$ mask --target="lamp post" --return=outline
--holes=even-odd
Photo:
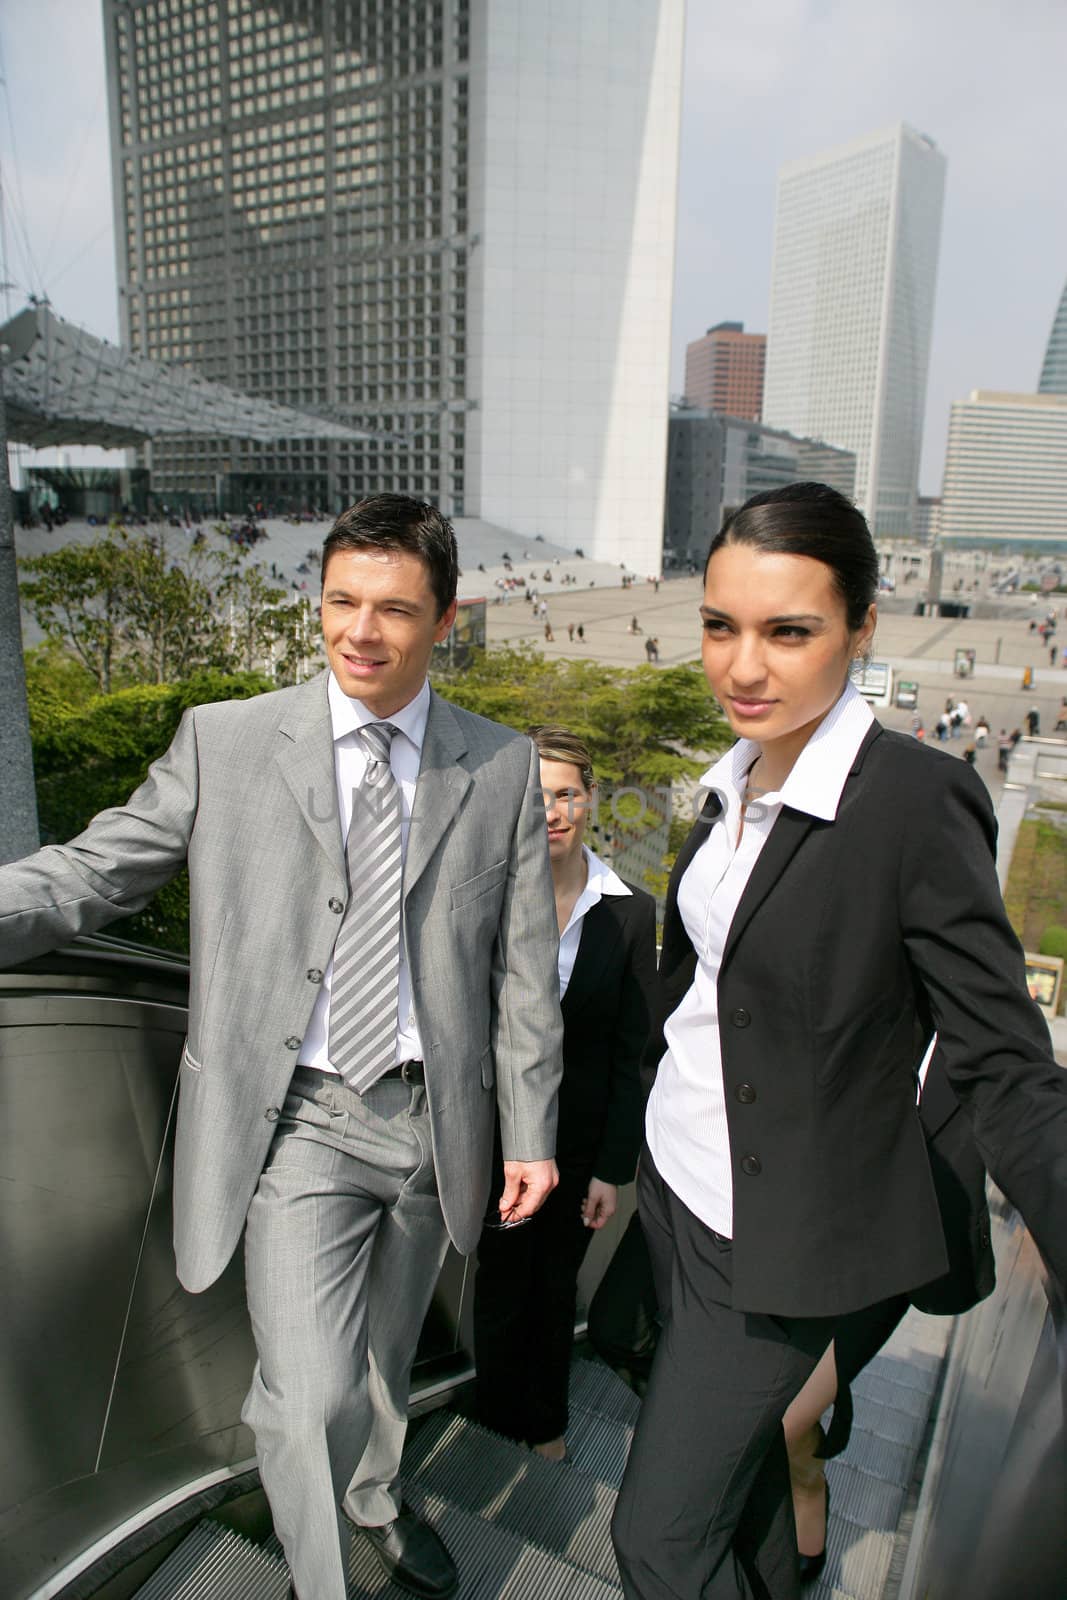
[[[25,678],[8,461],[6,414],[4,395],[4,368],[17,355],[8,344],[0,344],[0,863],[15,860],[36,850],[40,842],[36,803]]]

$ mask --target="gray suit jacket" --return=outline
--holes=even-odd
[[[0,869],[0,962],[12,965],[140,908],[188,860],[191,888],[191,972],[189,1034],[181,1065],[174,1182],[175,1247],[180,1280],[191,1290],[204,1289],[223,1270],[237,1245],[348,896],[325,674],[308,683],[245,701],[204,705],[186,713],[170,747],[125,806],[102,812],[79,837]],[[561,1039],[556,956],[558,941],[536,748],[521,735],[432,697],[404,867],[404,937],[424,1058],[438,1183],[447,1228],[459,1251],[474,1250],[487,1204],[495,1105],[499,1107],[506,1158],[536,1160],[553,1156]]]

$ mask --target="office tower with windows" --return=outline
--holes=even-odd
[[[856,496],[879,537],[906,537],[912,533],[919,468],[945,177],[945,159],[929,138],[902,124],[809,159],[788,163],[779,174],[763,421],[853,451],[857,459]]]
[[[952,403],[939,520],[940,542],[962,545],[1006,545],[1067,549],[1067,395],[1052,393],[1029,395],[975,390],[966,401]]]
[[[373,489],[401,490],[432,498],[448,509],[654,571],[660,550],[684,0],[579,0],[540,7],[517,0],[104,0],[122,337],[138,352],[195,368],[242,391],[333,414],[373,432],[369,441],[253,445],[238,439],[153,445],[149,456],[157,493],[223,494],[235,507],[249,500],[313,502],[330,511]]]
[[[686,345],[685,398],[689,405],[752,421],[760,420],[762,408],[766,345],[766,335],[746,333],[742,322],[722,322],[707,330],[705,336]]]
[[[725,516],[736,509],[754,493],[775,489],[800,479],[824,481],[851,498],[855,484],[855,455],[814,440],[795,437],[780,429],[684,404],[672,406],[669,420],[667,482],[664,529],[664,565],[670,569],[702,568],[707,551]]]

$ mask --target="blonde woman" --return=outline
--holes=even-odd
[[[564,1072],[560,1090],[556,1157],[561,1182],[537,1217],[518,1227],[500,1226],[495,1217],[487,1224],[479,1247],[474,1312],[479,1417],[488,1428],[526,1443],[549,1459],[561,1460],[566,1454],[567,1394],[579,1268],[592,1235],[615,1213],[618,1187],[634,1179],[644,1103],[637,1069],[649,1034],[655,978],[655,902],[646,891],[626,883],[584,843],[596,785],[587,745],[563,728],[544,725],[530,730],[539,751],[559,934],[558,966],[564,1029]]]

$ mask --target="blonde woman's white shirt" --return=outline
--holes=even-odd
[[[587,882],[575,903],[560,941],[558,957],[558,965],[561,1002],[566,993],[577,957],[582,931],[583,920],[588,911],[605,895],[632,896],[632,891],[609,865],[600,860],[586,845],[582,848],[588,871]]]

